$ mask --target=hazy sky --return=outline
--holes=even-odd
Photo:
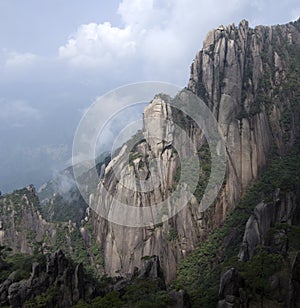
[[[108,1],[90,0],[85,2],[76,0],[0,0],[0,190],[7,191],[32,183],[37,186],[50,177],[55,170],[65,167],[70,160],[73,135],[77,125],[84,111],[98,96],[118,86],[129,83],[149,80],[171,82],[185,87],[189,74],[189,67],[195,54],[202,46],[202,42],[208,30],[223,24],[237,23],[243,19],[248,19],[252,27],[261,24],[269,25],[285,23],[300,17],[300,5],[298,0],[277,1],[239,0],[216,1],[188,0],[138,0]]]

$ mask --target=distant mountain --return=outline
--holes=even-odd
[[[80,220],[84,218],[85,212],[88,206],[78,189],[74,176],[73,169],[73,165],[56,174],[54,178],[41,186],[38,190],[38,196],[40,201],[42,214],[47,220],[52,222],[67,221],[80,222]],[[110,160],[110,153],[106,152],[96,158],[96,168],[99,174],[103,165],[106,166]],[[86,180],[88,185],[95,188],[97,184],[97,179],[90,179],[88,173],[81,176],[83,176]]]

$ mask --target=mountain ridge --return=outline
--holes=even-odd
[[[210,31],[205,39],[202,50],[198,53],[192,66],[188,89],[203,98],[217,118],[225,139],[228,162],[228,169],[223,189],[214,205],[204,213],[197,212],[197,201],[193,200],[182,212],[160,226],[151,229],[143,228],[137,229],[119,226],[96,216],[91,216],[99,243],[103,246],[105,265],[105,270],[111,275],[132,272],[135,266],[141,267],[141,257],[148,255],[159,255],[167,281],[171,281],[175,274],[175,269],[180,259],[193,250],[208,233],[219,226],[225,221],[227,212],[233,210],[236,204],[244,194],[249,184],[254,182],[267,165],[269,154],[274,146],[282,156],[291,149],[299,137],[299,90],[292,83],[298,84],[297,75],[293,75],[294,70],[298,70],[299,60],[294,52],[300,45],[300,37],[298,27],[299,21],[282,26],[249,28],[247,21],[242,21],[237,28],[233,25]],[[104,176],[103,185],[114,196],[120,196],[122,201],[130,200],[131,204],[138,206],[148,206],[150,200],[163,200],[164,196],[168,196],[169,190],[173,183],[177,167],[176,156],[168,146],[168,140],[172,141],[173,127],[162,128],[158,125],[154,127],[162,139],[156,142],[146,141],[139,144],[132,154],[133,160],[131,165],[124,165],[127,171],[126,186],[135,185],[135,176],[142,177],[144,172],[151,172],[147,163],[147,157],[162,159],[162,164],[171,176],[169,180],[162,179],[161,190],[149,195],[143,199],[138,193],[128,194],[109,171],[116,162],[124,164],[122,155],[125,150],[107,167],[107,172]],[[145,114],[149,113],[154,114],[159,119],[174,121],[174,115],[163,97],[156,97],[146,109]],[[203,133],[191,123],[186,129],[200,151],[205,143]],[[102,204],[100,187],[94,199],[94,208]],[[170,232],[176,235],[171,242],[167,240]],[[158,165],[158,174],[163,174],[163,168]],[[144,130],[148,123],[144,119]],[[295,60],[298,66],[292,65]]]

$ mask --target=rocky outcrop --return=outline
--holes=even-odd
[[[238,308],[239,307],[247,307],[245,292],[243,289],[244,287],[244,280],[235,268],[229,268],[231,269],[226,269],[222,272],[220,282],[219,297],[218,308],[234,307]]]
[[[40,301],[43,297],[43,305],[46,307],[70,307],[81,299],[88,300],[95,295],[95,287],[92,282],[87,280],[86,276],[83,270],[82,264],[74,265],[70,260],[66,258],[62,251],[58,250],[57,252],[50,255],[45,266],[36,262],[32,264],[32,271],[29,279],[18,281],[16,281],[16,276],[14,271],[4,282],[0,284],[0,301],[1,306],[10,305],[10,307],[23,307],[24,303],[30,301],[31,305],[42,304],[35,301],[38,294],[40,297]]]
[[[227,211],[233,208],[244,193],[249,184],[255,180],[266,165],[272,146],[276,145],[281,156],[290,150],[299,134],[299,108],[294,107],[298,89],[292,83],[294,77],[293,64],[300,46],[299,21],[282,26],[249,28],[247,21],[242,21],[238,27],[232,25],[212,30],[204,41],[203,48],[196,56],[191,68],[191,75],[187,89],[202,98],[213,112],[219,123],[225,140],[228,162],[226,178],[223,189],[213,206],[203,213],[197,211],[198,202],[196,197],[177,215],[168,221],[152,227],[138,228],[125,227],[106,221],[93,212],[89,218],[92,222],[95,234],[104,255],[106,272],[110,275],[130,275],[136,267],[141,268],[142,264],[141,257],[155,255],[159,256],[167,283],[174,277],[179,260],[195,248],[200,241],[213,229],[217,227],[225,220]],[[99,184],[97,191],[90,199],[93,209],[110,203],[103,191],[104,186],[110,196],[117,197],[119,201],[138,207],[146,207],[166,199],[176,184],[176,172],[180,163],[177,155],[172,147],[174,140],[174,125],[169,124],[178,119],[168,104],[171,99],[161,94],[153,100],[144,112],[143,138],[132,148],[128,142],[106,168],[103,180]],[[201,130],[189,123],[188,119],[184,119],[184,127],[191,139],[195,141],[198,151],[205,144]],[[136,178],[145,180],[150,174],[154,176],[152,186],[158,188],[149,193],[143,193],[141,187],[137,185]],[[117,165],[122,172],[124,182],[119,182],[112,171]],[[154,130],[157,139],[148,138]],[[156,118],[154,122],[147,120],[150,116]],[[162,179],[159,186],[155,179]],[[254,235],[252,241],[258,241]],[[254,220],[248,224],[255,224]],[[158,158],[161,163],[157,164]]]
[[[159,259],[157,256],[152,256],[143,259],[142,270],[135,268],[133,275],[129,278],[116,278],[117,280],[114,284],[112,290],[118,293],[121,297],[127,292],[129,286],[138,288],[141,282],[149,282],[159,287],[159,292],[165,292],[165,296],[169,298],[170,301],[167,307],[178,308],[190,307],[190,303],[189,298],[186,292],[182,290],[177,291],[173,290],[166,291],[165,279],[164,278]]]
[[[134,285],[137,280],[147,280],[158,281],[162,289],[165,289],[165,286],[163,273],[160,264],[159,258],[156,256],[152,256],[150,257],[145,258],[141,261],[143,262],[142,267],[141,269],[135,268],[131,277],[126,278],[122,277],[118,277],[117,279],[119,279],[113,286],[113,290],[116,291],[120,292],[122,294],[126,287],[130,285]]]
[[[288,248],[288,244],[286,231],[283,229],[276,230],[276,231],[271,238],[269,232],[276,224],[285,223],[288,225],[299,225],[300,223],[299,217],[300,207],[300,202],[299,197],[294,193],[288,193],[283,196],[280,196],[280,188],[273,194],[274,201],[267,203],[262,202],[256,206],[253,213],[247,222],[244,235],[241,249],[239,253],[239,257],[240,261],[249,261],[255,253],[256,248],[259,246],[272,246],[277,251],[284,255],[287,254]]]
[[[218,307],[256,307],[264,304],[269,307],[300,307],[299,294],[299,252],[296,252],[298,245],[294,243],[299,241],[298,236],[291,231],[299,228],[299,218],[300,202],[298,191],[282,193],[278,188],[273,194],[273,201],[259,203],[255,208],[246,225],[243,240],[238,257],[240,262],[235,263],[240,272],[235,268],[223,270],[220,279],[219,296]],[[256,270],[256,275],[251,277]],[[257,286],[253,287],[257,282]]]

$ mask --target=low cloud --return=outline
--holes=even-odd
[[[0,118],[1,122],[5,124],[5,125],[9,124],[11,126],[18,127],[18,126],[22,127],[26,122],[31,121],[39,121],[42,117],[41,112],[36,108],[32,106],[28,103],[25,101],[20,100],[14,101],[1,100],[0,98],[0,103],[1,109]]]
[[[62,145],[46,145],[35,147],[28,147],[23,149],[23,155],[33,160],[36,159],[40,159],[40,157],[47,157],[48,160],[59,162],[59,161],[64,162],[68,153],[69,150],[68,145],[64,144],[60,144]]]
[[[25,68],[35,64],[38,60],[38,56],[35,55],[31,53],[25,53],[9,52],[6,56],[5,67],[8,68]]]
[[[76,183],[74,177],[72,173],[69,169],[67,169],[63,171],[57,172],[56,170],[53,175],[52,185],[53,185],[54,192],[56,192],[63,196],[65,200],[71,202],[73,198],[72,199],[71,193],[76,187]]]

